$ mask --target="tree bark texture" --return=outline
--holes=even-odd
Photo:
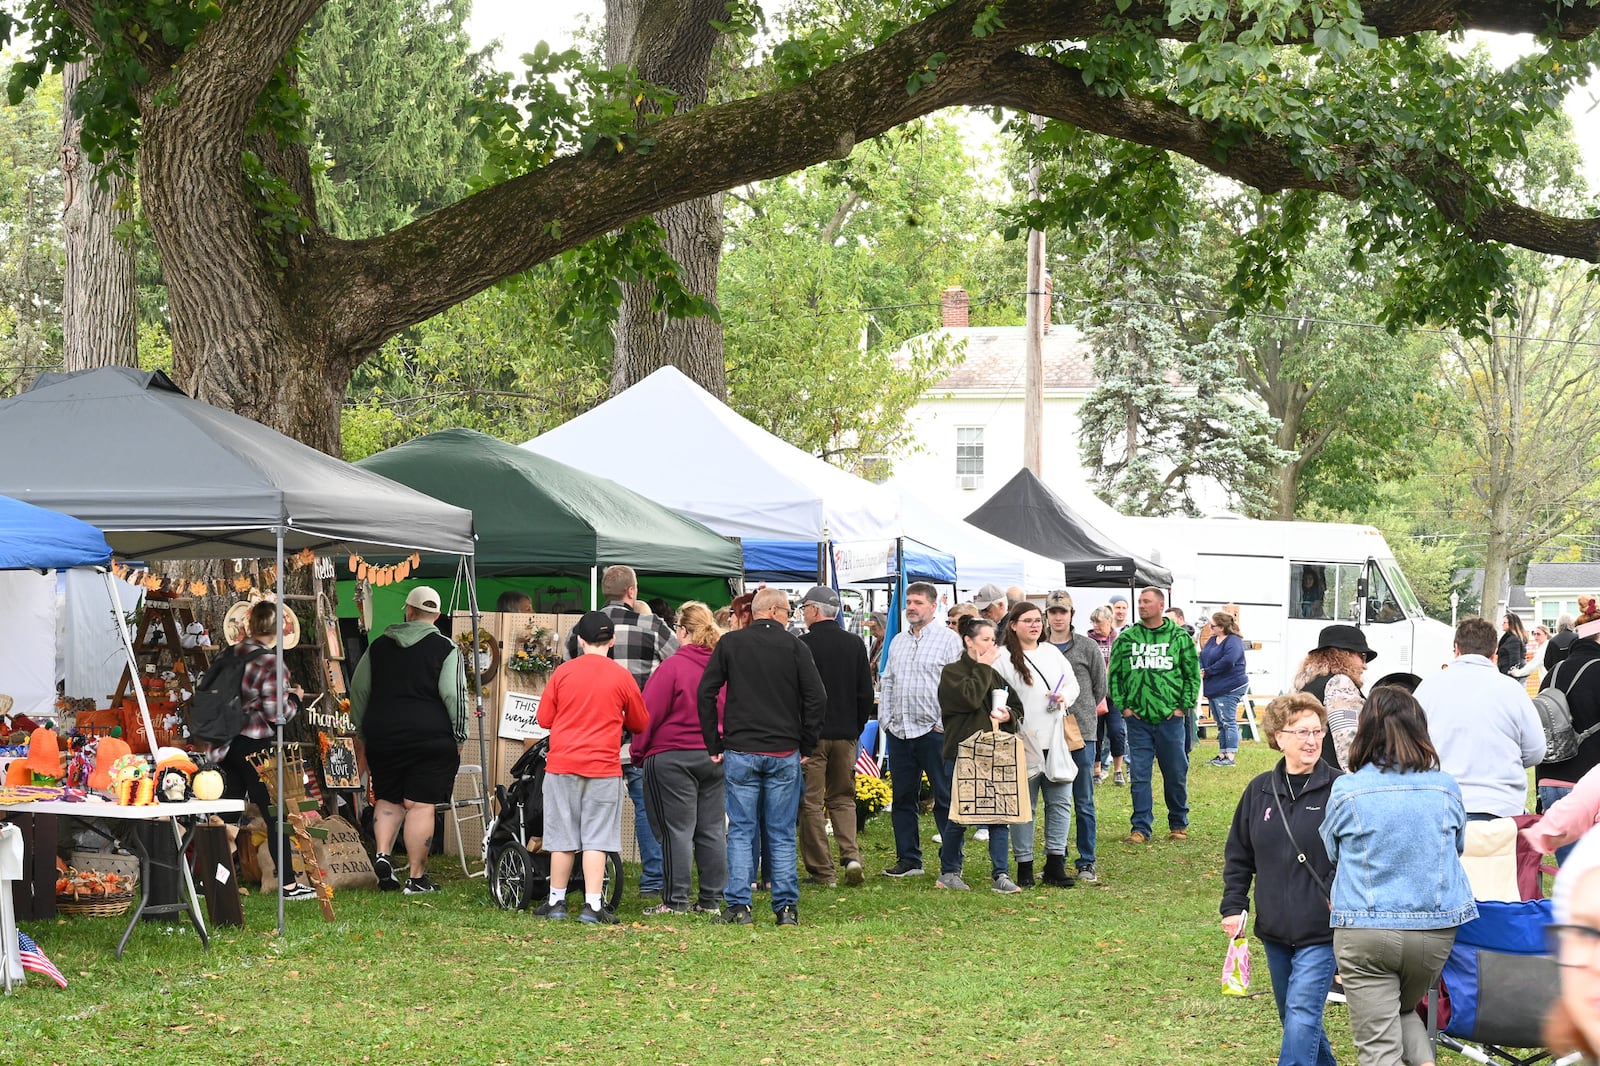
[[[126,180],[106,175],[81,152],[78,120],[70,102],[88,70],[87,60],[68,64],[63,71],[63,130],[61,156],[65,193],[63,212],[64,275],[63,280],[63,366],[68,372],[109,365],[138,366],[135,256],[131,239],[117,236],[115,229],[131,220]]]
[[[141,118],[140,190],[168,282],[176,375],[195,394],[337,454],[339,408],[351,371],[393,335],[502,280],[640,217],[849,154],[855,144],[925,114],[957,105],[1010,107],[1185,155],[1259,190],[1308,189],[1358,198],[1362,151],[1349,149],[1331,173],[1302,170],[1292,146],[1218,126],[1168,102],[1135,96],[1103,96],[1076,71],[1024,50],[1041,42],[1090,38],[1127,18],[1175,41],[1194,40],[1197,24],[1169,25],[1160,4],[1119,0],[1007,0],[1003,26],[979,38],[971,30],[990,0],[957,0],[877,45],[789,86],[672,116],[651,127],[649,150],[568,154],[531,173],[496,184],[374,240],[338,241],[316,229],[305,150],[247,142],[247,125],[272,74],[323,0],[232,0],[184,52],[165,44],[159,30],[140,26],[136,51],[152,77],[137,89]],[[1364,16],[1382,37],[1462,28],[1586,38],[1600,25],[1600,7],[1561,7],[1534,0],[1372,1]],[[1448,173],[1423,185],[1448,217],[1466,219],[1468,203],[1487,204],[1462,223],[1472,239],[1501,241],[1588,261],[1600,261],[1600,219],[1547,216]],[[630,57],[652,79],[703,91],[721,0],[613,0],[636,12]],[[293,239],[261,237],[239,160],[248,145],[301,200],[309,231]],[[691,213],[668,247],[685,262],[693,248],[717,244],[712,209],[697,222]],[[60,9],[95,44],[94,0],[59,0]],[[910,95],[906,82],[942,53],[934,81]],[[1448,162],[1417,148],[1414,165],[1431,178]],[[710,352],[710,335],[673,348]],[[644,370],[655,355],[622,355]],[[633,343],[630,324],[618,347]]]
[[[719,35],[710,20],[726,16],[724,0],[607,0],[607,61],[612,67],[627,63],[646,81],[666,86],[679,95],[681,108],[700,106],[707,100],[712,54]],[[666,365],[675,366],[718,398],[726,397],[726,368],[721,323],[709,316],[671,318],[651,306],[658,293],[654,282],[625,282],[614,335],[611,391],[614,396]],[[680,281],[689,292],[715,302],[724,230],[721,193],[670,206],[652,216],[663,231],[663,247],[681,267]]]

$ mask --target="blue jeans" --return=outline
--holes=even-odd
[[[1110,766],[1114,758],[1124,757],[1126,753],[1126,729],[1125,720],[1119,711],[1112,707],[1107,714],[1098,717],[1095,743],[1096,749],[1101,754],[1103,766]]]
[[[1237,752],[1240,742],[1240,732],[1237,722],[1237,709],[1242,698],[1247,694],[1249,686],[1246,684],[1231,692],[1207,698],[1217,727],[1220,753],[1224,755],[1230,755]]]
[[[1131,829],[1148,837],[1152,834],[1153,814],[1152,782],[1153,764],[1160,763],[1170,830],[1188,829],[1187,783],[1188,759],[1184,749],[1186,734],[1186,717],[1180,712],[1154,726],[1137,717],[1125,717],[1124,722],[1127,727],[1132,808]]]
[[[1294,948],[1269,940],[1261,940],[1267,957],[1273,992],[1283,1030],[1278,1066],[1337,1066],[1323,1024],[1325,1002],[1336,968],[1332,943],[1310,945]]]
[[[964,864],[964,842],[967,825],[948,821],[941,833],[940,860],[941,874],[954,873],[960,875]],[[991,877],[996,877],[1009,872],[1009,856],[1010,824],[988,825],[989,835],[988,846],[991,863]],[[943,771],[947,780],[953,779],[954,759],[944,762]]]
[[[636,765],[623,766],[625,786],[633,807],[635,823],[635,833],[638,844],[642,869],[638,890],[642,893],[657,893],[663,890],[663,861],[661,847],[649,823],[644,794],[644,770]]]
[[[1031,810],[1035,813],[1035,821],[1015,824],[1009,832],[1016,860],[1020,863],[1034,861],[1034,839],[1041,792],[1044,796],[1045,836],[1045,854],[1064,856],[1066,852],[1074,782],[1051,782],[1041,772],[1030,776],[1028,783]]]
[[[943,758],[944,733],[935,731],[907,740],[885,731],[892,789],[891,821],[894,834],[897,860],[920,866],[922,862],[919,821],[920,781],[922,773],[926,773],[933,791],[933,813],[936,830],[945,841],[949,838],[948,812],[950,800],[951,771]]]
[[[1072,784],[1072,799],[1074,810],[1078,858],[1075,866],[1080,870],[1095,863],[1096,847],[1096,821],[1094,788],[1092,769],[1096,761],[1096,744],[1092,741],[1072,754],[1079,773]]]
[[[728,904],[751,905],[751,884],[756,878],[756,838],[758,833],[772,857],[772,910],[797,904],[799,892],[796,834],[803,783],[799,753],[782,757],[726,751],[723,760],[725,798],[729,820],[727,844],[728,862],[728,885],[724,896]]]
[[[1547,785],[1539,785],[1536,790],[1538,812],[1547,813],[1553,805],[1565,797],[1572,791],[1571,787]],[[1554,852],[1558,865],[1564,864],[1568,857],[1576,846],[1576,842],[1559,848]]]

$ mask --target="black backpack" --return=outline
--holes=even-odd
[[[189,705],[189,733],[192,738],[214,745],[226,744],[240,734],[245,720],[242,685],[246,664],[274,650],[267,647],[258,647],[246,653],[233,648],[223,652],[202,677]]]

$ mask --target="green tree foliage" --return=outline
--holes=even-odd
[[[60,79],[52,74],[13,105],[0,104],[0,395],[10,395],[41,369],[59,366],[61,353],[61,310],[64,257],[61,241],[60,218],[63,190],[59,161],[62,98]]]
[[[728,237],[720,281],[731,403],[743,415],[805,450],[875,477],[889,474],[888,455],[902,449],[906,411],[947,371],[955,356],[942,344],[895,356],[904,342],[928,330],[944,288],[987,260],[999,244],[994,211],[976,196],[969,159],[953,126],[929,119],[862,145],[849,159],[735,191],[728,199]]]
[[[569,296],[565,285],[551,268],[524,275],[445,311],[386,345],[376,358],[367,362],[352,387],[343,415],[345,458],[353,461],[426,433],[463,426],[518,443],[556,426],[600,401],[606,396],[610,370],[604,357],[582,354],[590,349],[574,343],[569,333],[549,325],[557,305]]]
[[[318,210],[330,233],[360,239],[388,232],[463,196],[484,158],[467,117],[481,87],[483,56],[474,53],[463,26],[471,0],[329,0],[309,26],[299,53],[298,77],[310,110]]]

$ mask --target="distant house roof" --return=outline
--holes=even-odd
[[[1467,598],[1474,599],[1481,598],[1484,582],[1484,571],[1481,567],[1473,569],[1458,569],[1452,572],[1452,583],[1457,584],[1465,582],[1466,586],[1463,593]]]
[[[1533,603],[1529,597],[1527,587],[1523,585],[1514,585],[1509,588],[1507,610],[1512,612],[1531,611],[1533,607]]]
[[[1013,389],[1020,393],[1025,381],[1025,326],[942,328],[914,338],[902,347],[896,358],[902,361],[913,348],[930,337],[944,337],[952,344],[965,341],[965,357],[948,376],[930,388],[931,392],[994,390]],[[1042,357],[1045,389],[1090,390],[1096,384],[1090,347],[1076,327],[1054,323],[1043,338]]]
[[[1526,578],[1526,586],[1535,593],[1545,589],[1574,589],[1582,591],[1600,591],[1600,563],[1543,562],[1530,564]]]

